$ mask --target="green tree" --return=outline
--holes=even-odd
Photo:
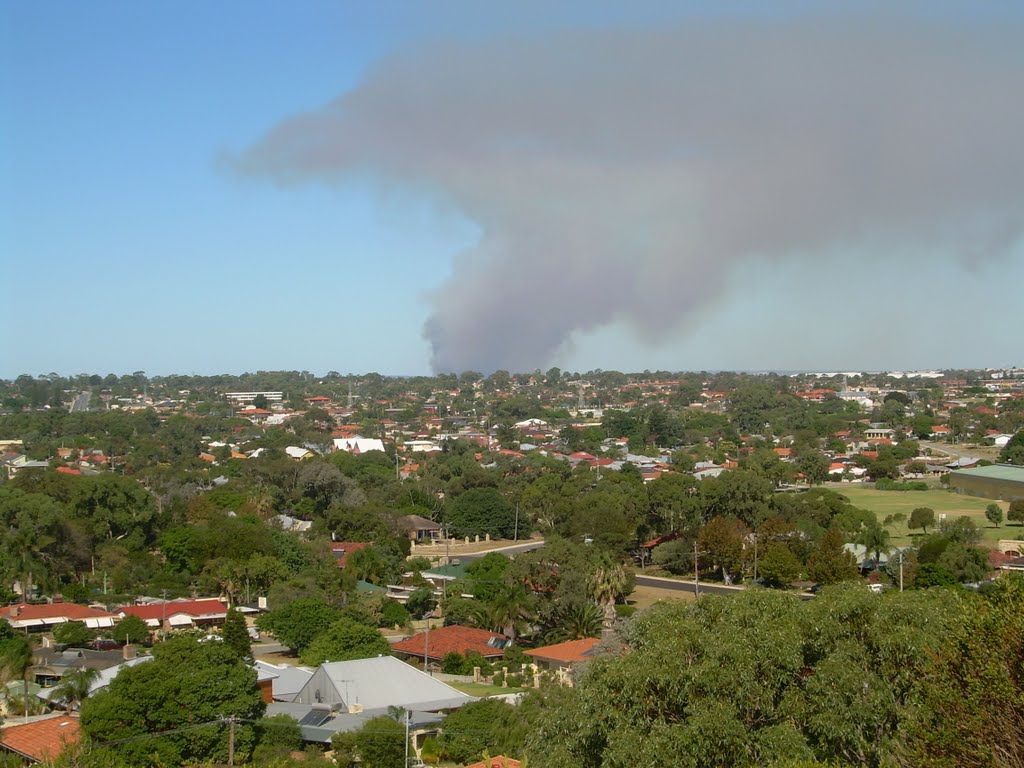
[[[253,754],[253,765],[285,764],[291,752],[299,750],[303,747],[302,731],[297,721],[289,715],[283,713],[261,718],[255,724],[256,736],[258,744]]]
[[[857,567],[856,560],[852,553],[845,550],[842,534],[838,527],[831,527],[825,532],[814,551],[810,556],[807,563],[808,578],[820,584],[832,584],[857,578]]]
[[[15,631],[6,619],[0,617],[0,687],[13,680],[20,680],[32,660],[32,648],[27,638],[22,634]]]
[[[341,612],[318,598],[301,598],[292,602],[281,608],[273,610],[257,618],[256,623],[260,630],[271,633],[294,653],[301,653],[312,643],[315,638],[324,632],[342,617]]]
[[[732,517],[716,516],[701,528],[698,537],[698,547],[702,553],[702,560],[708,563],[719,572],[720,579],[731,584],[734,577],[740,574],[743,565],[745,540],[750,531],[743,523]]]
[[[798,579],[802,570],[801,562],[787,545],[781,542],[770,542],[766,547],[759,563],[759,575],[769,584],[777,587],[782,586]]]
[[[87,645],[94,639],[95,633],[86,626],[84,622],[70,621],[58,625],[54,628],[53,633],[54,641],[58,643],[71,646],[80,647]]]
[[[503,701],[494,699],[485,699],[467,704],[449,715],[446,719],[440,742],[442,753],[446,759],[462,764],[481,760],[486,752],[492,755],[501,754],[515,758],[519,753],[517,746],[506,738],[512,721],[518,717],[515,708]]]
[[[390,644],[376,629],[347,618],[341,618],[330,626],[326,631],[318,635],[300,655],[303,664],[313,666],[329,661],[343,661],[366,658],[390,654]]]
[[[252,659],[252,643],[244,616],[238,610],[231,608],[227,613],[222,630],[222,636],[224,644],[233,650],[240,659]]]
[[[129,614],[120,620],[111,631],[111,636],[119,642],[127,644],[130,643],[140,643],[146,640],[150,635],[150,629],[144,620],[136,616]]]
[[[224,718],[233,717],[242,720],[235,727],[236,759],[247,757],[255,743],[254,728],[245,722],[260,718],[265,707],[256,683],[256,673],[221,643],[201,643],[191,637],[177,637],[153,647],[153,661],[122,670],[106,689],[88,698],[82,705],[81,728],[88,740],[111,759],[116,756],[126,766],[179,765],[209,761],[224,762],[227,756],[227,736]],[[169,731],[159,738],[134,738]],[[102,747],[108,741],[122,742],[116,746]]]
[[[831,462],[824,454],[819,451],[814,451],[802,455],[797,461],[797,466],[804,475],[809,485],[819,485],[827,480]]]
[[[454,536],[483,536],[489,533],[492,537],[511,539],[515,532],[515,510],[496,488],[472,488],[458,495],[446,508],[445,518]],[[520,521],[520,534],[524,530],[522,521]]]
[[[405,726],[388,716],[380,716],[370,720],[356,733],[355,744],[361,768],[405,768]]]
[[[1008,521],[1024,524],[1024,499],[1017,499],[1010,502],[1006,516]]]
[[[1018,766],[1024,751],[1024,732],[1019,725],[1024,719],[1024,698],[1021,694],[1020,670],[1024,668],[1024,636],[1019,619],[1024,612],[1024,585],[1019,577],[1010,577],[984,596],[961,599],[959,607],[960,617],[922,672],[918,701],[900,746],[900,763],[906,766]]]
[[[414,617],[419,618],[425,617],[433,611],[437,603],[432,589],[428,587],[419,587],[409,594],[405,607],[409,614]]]
[[[908,522],[908,528],[913,529],[921,529],[926,535],[928,527],[935,525],[935,514],[934,510],[928,507],[918,507],[913,510]]]
[[[1020,429],[1008,442],[999,455],[999,462],[1011,464],[1024,464],[1024,429]]]
[[[985,514],[986,518],[993,526],[998,528],[1002,524],[1003,518],[1003,513],[1001,507],[995,503],[991,503],[986,507]]]
[[[585,674],[560,705],[545,712],[530,731],[526,752],[531,768],[607,768],[611,766],[664,765],[667,753],[673,766],[696,768],[790,764],[801,760],[872,766],[892,764],[898,739],[914,701],[918,676],[957,611],[952,596],[946,591],[894,593],[882,601],[857,584],[827,586],[814,601],[803,603],[791,595],[767,590],[753,590],[728,597],[708,596],[691,605],[658,605],[636,616],[626,636],[627,652],[594,656]]]

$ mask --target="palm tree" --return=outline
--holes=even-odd
[[[479,627],[504,634],[513,640],[524,628],[529,614],[530,594],[522,587],[504,585],[492,599],[480,605],[473,615],[473,621]]]
[[[32,662],[32,646],[26,637],[15,632],[7,621],[0,621],[0,688],[13,680],[23,679],[25,672]]]
[[[597,605],[588,602],[572,606],[557,615],[557,624],[546,636],[547,642],[556,643],[600,636],[604,623],[604,613]]]
[[[857,543],[863,545],[868,552],[873,552],[875,556],[875,566],[877,571],[880,560],[881,553],[889,551],[890,532],[881,525],[876,522],[872,522],[862,527],[856,538]]]
[[[65,710],[69,712],[89,696],[91,687],[99,675],[99,669],[82,667],[67,673],[62,677],[60,682],[54,689],[50,701],[59,701],[63,703]]]
[[[590,575],[589,584],[591,595],[604,612],[605,624],[610,625],[615,619],[615,603],[626,591],[629,584],[629,574],[621,564],[614,561],[609,557],[605,557]]]

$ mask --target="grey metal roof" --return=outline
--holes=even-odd
[[[299,692],[312,676],[312,670],[288,665],[277,665],[262,661],[256,660],[253,665],[257,671],[273,675],[272,684],[272,694],[275,699],[289,701]]]
[[[304,741],[329,744],[335,733],[357,731],[373,718],[389,714],[388,709],[366,710],[360,713],[332,712],[326,720],[309,718],[311,714],[318,711],[328,713],[323,707],[305,704],[274,702],[267,705],[265,715],[286,714],[299,722]],[[414,711],[409,711],[409,724],[411,729],[416,730],[431,728],[443,721],[444,716],[429,712]],[[320,722],[320,725],[302,724],[303,719],[309,722]]]
[[[373,658],[323,664],[322,668],[348,704],[359,703],[365,710],[380,709],[395,706],[416,710],[433,711],[459,707],[475,699],[390,655]]]

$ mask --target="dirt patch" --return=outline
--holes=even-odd
[[[627,599],[627,603],[639,609],[647,608],[660,601],[693,602],[696,596],[691,592],[638,585]]]

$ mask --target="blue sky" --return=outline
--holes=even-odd
[[[280,124],[358,89],[382,60],[457,42],[479,52],[495,41],[543,39],[575,30],[655,30],[664,25],[700,24],[723,13],[721,4],[694,4],[683,13],[663,10],[663,4],[566,3],[549,12],[544,4],[488,4],[303,2],[200,3],[54,2],[0,4],[0,292],[7,321],[0,337],[0,375],[94,372],[206,373],[277,369],[408,374],[428,372],[433,356],[423,325],[452,296],[461,259],[490,258],[476,247],[491,222],[477,220],[437,172],[424,183],[372,168],[278,186],[268,174],[240,174],[232,163]],[[1009,240],[995,257],[972,261],[929,253],[930,244],[828,242],[817,255],[782,252],[767,260],[750,253],[723,270],[727,287],[668,322],[614,306],[587,325],[567,324],[556,349],[520,350],[504,364],[500,335],[530,334],[507,320],[493,333],[498,355],[444,358],[491,366],[644,369],[893,368],[1021,364],[1024,314],[1010,309],[1024,280],[1024,252],[1013,220]],[[840,6],[804,3],[781,6],[766,14],[761,4],[736,3],[724,10],[728,23],[835,13]],[[987,23],[963,6],[946,6],[941,13]],[[512,317],[532,314],[531,298],[518,294]],[[1020,186],[1001,190],[1000,205],[1020,204]],[[472,314],[445,321],[474,325]]]

